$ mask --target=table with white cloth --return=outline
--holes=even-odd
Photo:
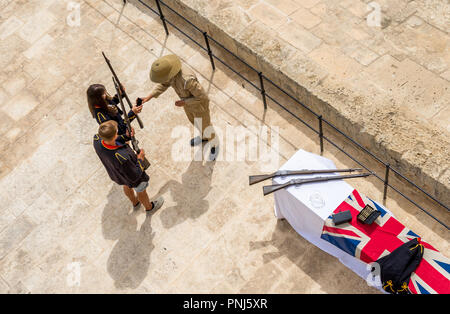
[[[370,269],[367,264],[341,250],[335,246],[321,238],[322,231],[325,221],[331,214],[345,199],[354,189],[354,188],[343,180],[321,182],[304,184],[297,186],[292,186],[278,191],[274,193],[275,205],[275,216],[279,219],[286,219],[295,230],[303,237],[310,242],[324,251],[336,257],[346,266],[365,279],[370,275]],[[311,170],[336,169],[335,164],[330,160],[321,156],[307,152],[303,150],[298,150],[279,170],[299,170],[306,169]],[[322,174],[276,177],[272,180],[274,184],[286,183],[290,180],[298,178],[308,178],[332,175],[339,175],[339,173],[332,173],[328,174]]]
[[[298,234],[322,250],[336,257],[341,262],[369,283],[374,284],[374,278],[371,273],[372,263],[389,254],[404,244],[415,238],[419,240],[423,248],[423,256],[419,265],[411,274],[408,285],[409,293],[450,293],[450,260],[440,252],[396,219],[392,213],[382,205],[359,192],[349,184],[351,179],[346,182],[342,180],[336,180],[295,185],[274,192],[275,208],[275,216],[279,219],[286,219]],[[331,160],[299,149],[279,170],[313,170],[336,169],[335,165]],[[368,205],[376,209],[382,214],[370,225],[361,223],[357,218],[361,210]],[[272,179],[274,184],[282,184],[294,179],[339,175],[340,173],[287,176],[278,176]],[[331,215],[346,210],[351,211],[352,221],[336,226],[331,219]],[[384,292],[379,282],[377,288]]]

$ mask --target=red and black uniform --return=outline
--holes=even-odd
[[[95,118],[99,125],[100,124],[109,120],[115,120],[118,124],[118,135],[126,134],[127,127],[125,122],[122,117],[123,111],[118,107],[119,99],[117,93],[111,100],[107,100],[109,104],[117,108],[117,113],[115,116],[106,110],[100,107],[95,106],[94,109]],[[127,113],[131,123],[136,117],[135,113],[131,110]]]
[[[120,185],[126,185],[131,188],[137,187],[141,182],[145,182],[149,180],[149,176],[145,172],[140,160],[137,157],[135,153],[126,142],[125,136],[119,136],[116,141],[116,145],[111,146],[107,144],[96,134],[93,140],[93,144],[96,152],[112,180]]]

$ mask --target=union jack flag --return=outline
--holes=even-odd
[[[383,207],[374,201],[355,190],[336,208],[333,213],[337,213],[341,211],[350,210],[352,217],[351,222],[346,223],[334,226],[331,214],[325,222],[322,232],[321,238],[327,241],[353,256],[369,264],[390,253],[403,244],[414,238],[420,238],[420,237],[391,216]],[[450,260],[433,247],[424,241],[419,241],[424,247],[424,252],[422,260],[414,273],[412,273],[408,287],[411,293],[450,293]],[[357,215],[367,204],[380,211],[381,215],[370,225],[364,224],[357,219]]]

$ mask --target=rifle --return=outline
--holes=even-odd
[[[124,96],[131,110],[132,107],[132,104],[126,92],[124,91],[122,91],[122,85],[113,68],[111,64],[109,59],[108,59],[103,51],[102,50],[102,54],[116,82],[119,84],[120,88],[120,90],[124,93],[122,93]],[[139,114],[135,114],[136,118],[141,129],[144,127],[142,121],[138,115]],[[124,113],[125,114],[126,114],[125,110]]]
[[[127,113],[125,112],[125,108],[122,99],[122,95],[121,90],[118,83],[115,79],[116,78],[112,77],[113,82],[117,93],[119,97],[119,100],[121,108],[124,113],[124,118],[127,128],[128,131],[131,138],[133,149],[136,153],[137,154],[139,154],[141,150],[138,146],[138,142],[134,135],[132,133],[131,123]],[[150,162],[144,157],[143,164],[144,170],[145,170],[150,166]]]
[[[278,176],[301,175],[305,175],[321,173],[347,172],[360,171],[363,169],[361,168],[351,168],[349,169],[336,169],[314,170],[283,170],[277,171],[271,174],[249,176],[249,185],[250,185],[261,182],[268,179]]]
[[[294,179],[289,181],[289,182],[282,184],[277,184],[269,186],[264,186],[263,189],[263,195],[267,195],[281,189],[294,185],[298,185],[307,183],[318,182],[333,180],[337,180],[350,178],[365,177],[372,175],[372,173],[364,173],[362,174],[345,175],[339,176],[332,176],[320,177],[305,179]]]

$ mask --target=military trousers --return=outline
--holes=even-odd
[[[202,139],[211,140],[215,138],[215,133],[211,123],[210,113],[209,106],[209,101],[207,102],[203,102],[199,104],[191,105],[185,105],[184,108],[186,115],[188,119],[191,123],[201,134]]]

